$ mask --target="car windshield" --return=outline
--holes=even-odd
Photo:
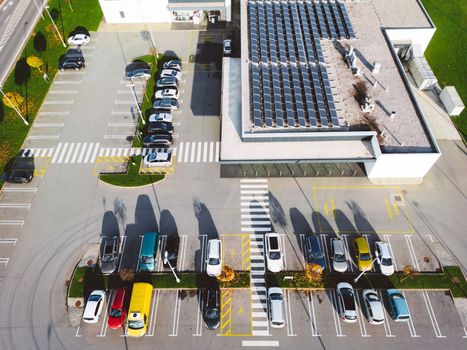
[[[148,263],[153,263],[154,261],[154,257],[150,256],[143,256],[141,259],[143,263],[150,264]]]
[[[101,295],[91,295],[88,300],[88,301],[95,302],[99,301],[101,297],[99,296]]]
[[[346,310],[355,310],[355,303],[353,295],[353,293],[350,289],[346,288],[345,288],[341,290],[342,298],[343,296],[344,306]]]
[[[121,317],[122,313],[122,310],[120,309],[114,309],[112,308],[109,313],[110,318],[111,317],[115,317],[116,318]]]
[[[219,318],[219,309],[217,308],[210,308],[206,310],[206,315],[205,315],[207,319],[215,319]]]
[[[324,254],[321,252],[312,252],[311,254],[312,258],[316,259],[320,259],[324,257]]]
[[[272,252],[270,252],[269,256],[271,260],[279,260],[281,255],[280,252],[274,251]]]
[[[129,328],[132,329],[139,330],[137,329],[142,329],[144,327],[144,323],[143,320],[129,320],[128,325]]]
[[[360,256],[360,260],[371,260],[371,257],[369,253],[362,253]]]
[[[392,259],[390,258],[384,258],[381,260],[381,264],[384,266],[392,266]]]
[[[217,258],[210,258],[209,261],[209,265],[218,265],[219,263],[219,259]]]
[[[375,294],[371,293],[369,293],[366,295],[368,300],[371,301],[379,301],[379,297]]]
[[[343,254],[335,254],[334,257],[334,261],[337,262],[345,262],[346,260],[345,255]]]
[[[269,296],[270,300],[282,300],[282,295],[278,293],[273,293]]]
[[[103,262],[112,262],[114,259],[112,254],[107,254],[103,256],[102,259]]]

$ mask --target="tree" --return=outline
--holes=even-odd
[[[60,11],[56,8],[52,8],[50,11],[50,15],[54,21],[57,21],[59,19],[60,15]]]
[[[9,108],[15,108],[19,109],[23,104],[25,100],[23,96],[19,93],[17,92],[6,92],[2,99],[4,105]]]
[[[47,47],[47,41],[45,35],[41,32],[37,32],[34,37],[33,41],[34,49],[40,53],[41,53],[45,51]]]
[[[222,268],[222,271],[220,275],[218,276],[217,277],[218,280],[222,282],[228,282],[232,281],[235,277],[235,273],[233,269],[226,265],[225,264]]]
[[[15,84],[20,86],[27,82],[30,79],[31,75],[31,69],[29,65],[27,63],[25,58],[20,58],[17,62],[15,67],[14,76],[15,80]]]
[[[26,59],[27,64],[31,67],[36,68],[40,71],[38,72],[42,72],[43,71],[39,68],[43,65],[43,60],[39,57],[32,55]]]
[[[315,284],[320,284],[323,278],[323,269],[321,265],[315,263],[305,264],[305,275],[309,281]]]
[[[135,271],[134,271],[130,269],[126,268],[121,271],[120,271],[119,275],[121,280],[124,281],[130,281],[130,282],[134,280],[135,275]]]

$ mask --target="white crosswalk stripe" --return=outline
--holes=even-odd
[[[179,163],[196,163],[219,162],[219,156],[220,142],[213,142],[205,141],[203,142],[179,142],[178,146],[174,150],[174,155],[176,155],[177,161]]]

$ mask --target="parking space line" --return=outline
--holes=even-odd
[[[357,317],[360,329],[361,335],[363,337],[371,337],[371,335],[367,334],[364,317],[362,311],[362,310],[359,299],[358,293],[357,289],[356,292],[354,295],[354,299],[357,306],[357,309],[358,317]]]
[[[201,272],[204,272],[205,270],[205,253],[207,242],[207,235],[205,234],[200,234],[201,240],[201,264],[200,269],[201,267]]]
[[[31,206],[31,204],[27,203],[0,203],[0,209],[11,209],[15,208],[16,209],[25,209],[29,210]]]
[[[207,294],[204,289],[198,289],[197,292],[198,305],[197,312],[197,318],[196,333],[191,335],[196,336],[202,336],[202,327],[203,329],[202,320],[204,312],[205,302],[205,297]]]
[[[442,334],[439,327],[431,302],[429,298],[427,290],[422,290],[422,294],[424,298],[425,304],[427,308],[434,331],[437,338],[444,338],[447,336],[442,335]]]
[[[420,270],[420,268],[416,257],[414,248],[411,241],[410,235],[405,235],[406,245],[407,243],[408,248],[411,258],[413,265],[419,272]]]
[[[203,144],[203,162],[207,162],[208,155],[207,151],[208,153],[208,144],[209,143],[205,142]]]
[[[9,261],[9,258],[0,258],[0,264],[4,264],[6,267]]]
[[[331,267],[329,259],[329,256],[327,242],[327,234],[320,234],[321,242],[321,249],[324,253],[324,257],[327,269],[330,271]]]
[[[3,192],[31,192],[35,193],[37,192],[37,188],[23,188],[7,187],[3,187],[0,193]]]
[[[286,313],[287,336],[297,336],[297,334],[294,334],[293,329],[292,314],[290,300],[289,290],[286,290],[285,293]]]
[[[118,272],[122,271],[121,270],[121,266],[123,259],[122,260],[122,255],[124,251],[126,242],[126,236],[127,238],[126,234],[123,238],[120,236],[122,243],[121,245],[119,254],[120,258],[118,269]]]
[[[389,323],[388,315],[386,311],[385,307],[383,307],[384,316],[384,327],[386,335],[386,337],[396,337],[396,335],[394,335],[391,333],[391,329]],[[380,300],[383,301],[383,298],[382,294],[380,290],[376,291],[378,292]]]
[[[24,225],[24,221],[22,220],[0,220],[0,225],[15,226],[15,225],[22,226]]]
[[[150,331],[151,333],[149,334],[154,335],[155,328],[157,319],[157,314],[160,297],[161,290],[157,290],[156,302],[154,310],[154,315],[153,319],[152,328]]]
[[[348,245],[347,234],[342,234],[343,239],[345,247],[346,259],[348,266],[350,271],[353,272],[355,269],[353,262],[351,258]]]
[[[17,239],[15,238],[0,238],[0,244],[13,244],[11,245],[15,246],[17,242]]]
[[[28,139],[33,140],[46,140],[59,139],[60,137],[60,135],[58,134],[54,135],[31,135],[27,137]]]
[[[80,326],[78,325],[75,336],[77,337],[81,337],[83,335],[79,334]]]
[[[313,337],[321,336],[318,332],[316,318],[314,306],[312,290],[307,293],[308,307],[310,318],[310,326],[311,332]]]
[[[396,271],[398,271],[396,260],[393,251],[392,246],[390,242],[390,235],[383,235],[384,240],[388,243],[390,253],[392,257],[393,262],[395,270]]]
[[[180,290],[177,290],[174,311],[173,323],[172,332],[169,336],[178,336],[178,331],[180,312],[181,301],[180,294]]]
[[[154,335],[155,323],[155,314],[156,316],[155,303],[159,301],[158,300],[159,298],[155,296],[160,290],[153,289],[152,294],[152,299],[151,312],[149,320],[148,328],[149,330],[145,336],[152,336]]]
[[[347,335],[342,334],[342,331],[340,321],[340,317],[337,312],[337,302],[336,291],[331,289],[330,293],[332,302],[331,309],[333,316],[335,327],[336,332],[336,336],[340,337],[344,337]]]
[[[162,257],[165,249],[167,238],[167,236],[165,235],[162,235],[159,237],[157,251]],[[163,263],[162,258],[160,258],[156,260],[157,267],[156,268],[156,269],[158,272],[162,272],[163,268]]]
[[[414,314],[411,312],[407,302],[407,306],[409,313],[410,316],[407,323],[411,336],[412,337],[420,337],[420,335],[417,335],[413,322],[412,315]],[[405,300],[407,301],[406,295],[405,294],[403,290],[401,290]]]
[[[107,329],[108,324],[107,319],[109,313],[109,309],[111,305],[111,301],[114,294],[114,290],[111,290],[108,296],[108,298],[106,298],[104,308],[103,306],[104,314],[103,322],[102,324],[100,334],[97,335],[97,337],[105,337]]]
[[[210,142],[209,145],[209,162],[213,162],[214,160],[214,142]]]
[[[307,263],[306,255],[305,240],[305,234],[300,234],[300,247],[302,254],[302,261],[304,265]]]
[[[286,247],[285,243],[285,239],[286,235],[284,234],[282,234],[280,235],[281,239],[283,254],[284,267],[287,272],[287,258],[286,251],[285,247]],[[267,224],[271,225],[270,221],[268,221],[264,223]]]
[[[184,271],[185,269],[186,254],[187,246],[187,235],[182,235],[181,238],[181,243],[182,247],[180,250],[182,251],[182,255],[180,261],[181,262],[177,261],[177,269],[180,271]]]

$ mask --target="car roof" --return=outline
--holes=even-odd
[[[344,244],[342,240],[338,239],[332,239],[331,242],[332,242],[333,250],[335,253],[340,254],[344,254],[345,252],[344,248]]]
[[[387,242],[379,241],[376,242],[376,243],[380,248],[381,253],[383,257],[390,257],[389,246]]]
[[[148,63],[140,61],[136,61],[138,62],[129,63],[131,64],[127,65],[125,70],[126,72],[130,72],[137,69],[150,69],[150,67]]]
[[[120,288],[116,291],[112,304],[112,308],[120,308],[122,307],[124,302],[126,289],[124,288]]]
[[[355,244],[356,243],[360,253],[369,253],[369,247],[367,242],[365,238],[361,237],[354,239]]]
[[[159,152],[150,153],[149,156],[154,159],[160,161],[165,161],[169,159],[170,153],[171,152],[165,152],[157,151]]]
[[[317,252],[322,250],[321,249],[319,244],[319,240],[317,236],[313,235],[309,235],[306,239],[307,243],[310,247],[313,252]]]
[[[218,239],[212,239],[210,240],[209,241],[209,253],[208,251],[209,256],[220,257],[220,251],[221,241]]]

